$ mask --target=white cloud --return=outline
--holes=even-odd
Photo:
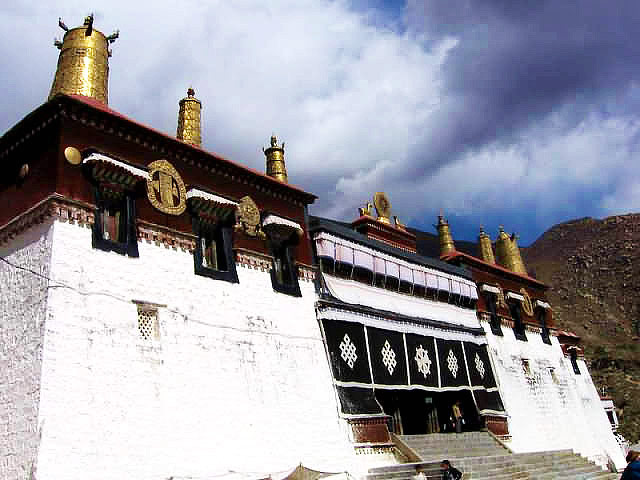
[[[370,23],[371,14],[352,10],[346,1],[311,0],[140,2],[111,0],[95,7],[96,28],[108,33],[119,27],[122,36],[111,48],[110,107],[169,134],[175,134],[177,103],[191,84],[203,103],[204,146],[258,170],[264,170],[264,158],[260,148],[274,131],[287,145],[287,164],[291,181],[321,196],[313,213],[352,219],[358,206],[378,190],[388,191],[396,213],[405,221],[427,219],[442,207],[453,214],[482,216],[496,209],[517,209],[530,204],[539,212],[552,211],[559,203],[570,202],[577,191],[593,189],[608,192],[601,205],[604,212],[640,207],[637,152],[633,146],[639,125],[627,119],[592,115],[576,126],[567,125],[562,109],[523,131],[509,144],[489,144],[451,158],[425,160],[428,152],[415,152],[415,146],[427,131],[456,136],[455,123],[443,128],[443,112],[460,102],[443,83],[443,65],[459,40],[448,37],[427,51],[422,38],[386,29],[384,22]],[[47,98],[58,53],[51,45],[52,37],[63,33],[55,26],[60,15],[70,27],[81,23],[87,7],[83,1],[75,0],[56,4],[29,2],[0,7],[0,26],[14,42],[3,42],[0,49],[5,67],[0,80],[9,99],[0,120],[3,131]],[[410,168],[421,175],[406,175]]]

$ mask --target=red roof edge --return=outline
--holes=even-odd
[[[489,263],[481,259],[465,253],[457,251],[452,252],[441,256],[440,259],[446,262],[454,259],[461,258],[468,260],[472,263],[475,263],[483,266],[487,268],[496,270],[502,273],[505,273],[537,284],[545,288],[550,288],[544,283],[527,275],[526,275],[512,271],[500,265]]]
[[[311,203],[319,197],[292,184],[284,183],[250,167],[240,164],[214,152],[207,151],[202,148],[180,140],[172,136],[134,120],[121,113],[114,110],[103,103],[93,98],[75,94],[71,95],[59,94],[53,98],[65,97],[70,98],[94,109],[119,118],[140,127],[153,132],[158,135],[192,149],[199,153],[203,153],[213,158],[218,161],[226,163],[236,168],[242,169],[271,183],[307,196]]]

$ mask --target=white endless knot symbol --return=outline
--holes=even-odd
[[[458,369],[459,369],[457,358],[453,352],[454,351],[450,350],[448,355],[447,360],[448,367],[450,371],[454,378],[457,378]]]
[[[432,363],[428,355],[428,353],[420,344],[416,350],[415,360],[417,364],[418,371],[423,374],[425,379],[429,373],[430,375],[430,367]]]
[[[381,351],[383,364],[387,367],[390,375],[392,375],[395,368],[397,364],[396,357],[395,353],[391,347],[387,339]]]
[[[351,341],[348,335],[349,334],[345,334],[342,341],[339,346],[341,353],[341,358],[346,362],[348,366],[352,369],[357,359],[356,351],[356,347]]]
[[[485,369],[484,364],[480,357],[479,357],[478,353],[476,353],[475,358],[475,363],[477,370],[479,373],[482,379],[484,378],[485,374]]]

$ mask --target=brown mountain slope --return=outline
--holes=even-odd
[[[529,247],[521,250],[529,272],[551,286],[549,296],[558,328],[573,331],[582,337],[586,358],[591,364],[591,372],[596,386],[607,388],[607,393],[615,400],[620,420],[620,432],[630,441],[637,442],[640,438],[640,213],[611,217],[601,220],[585,218],[556,225],[546,232]]]

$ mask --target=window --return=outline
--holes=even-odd
[[[532,376],[532,373],[529,360],[527,359],[522,359],[522,366],[525,376],[529,377]]]
[[[512,318],[514,322],[514,328],[513,328],[516,339],[523,341],[527,341],[524,324],[521,317],[521,306],[519,301],[513,301],[509,303],[509,308]]]
[[[271,240],[271,249],[273,257],[273,266],[270,272],[273,287],[275,291],[295,296],[301,296],[298,280],[297,268],[292,260],[292,250],[294,245],[288,241],[280,242],[275,242]]]
[[[97,207],[92,235],[92,244],[93,248],[109,251],[113,251],[123,255],[128,255],[132,257],[139,257],[138,250],[135,219],[135,203],[132,192],[124,191],[113,191],[101,185],[96,187],[95,194]]]
[[[503,336],[500,319],[497,313],[497,309],[496,296],[491,293],[486,293],[485,298],[490,317],[490,325],[493,335]]]
[[[542,308],[538,308],[536,312],[537,319],[539,324],[541,328],[541,336],[544,343],[551,345],[550,335],[549,334],[549,330],[546,324],[546,314],[547,314],[546,310]]]
[[[570,359],[573,370],[576,375],[580,375],[581,374],[577,361],[577,353],[575,349],[571,349],[570,352]]]
[[[158,307],[154,304],[148,304],[142,302],[137,303],[138,323],[138,330],[140,337],[144,340],[155,340],[159,339],[158,314]]]
[[[238,283],[238,279],[232,245],[232,225],[228,222],[211,223],[203,220],[197,216],[193,216],[194,230],[198,236],[197,244],[194,253],[194,269],[196,274],[233,283]]]

